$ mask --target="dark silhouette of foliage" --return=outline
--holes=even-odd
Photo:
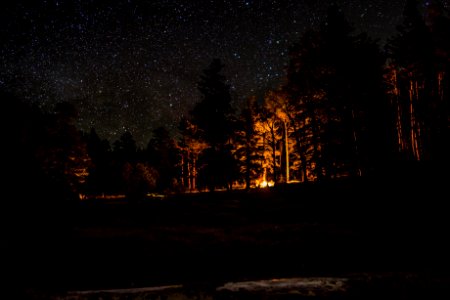
[[[148,144],[146,152],[148,156],[149,164],[155,168],[159,175],[156,186],[158,191],[165,192],[176,190],[178,185],[177,179],[180,177],[180,153],[174,139],[170,135],[167,129],[163,127],[158,127],[153,131],[153,135]]]
[[[36,107],[23,102],[11,95],[1,91],[0,98],[4,114],[1,121],[4,132],[2,145],[3,171],[5,175],[2,181],[2,205],[0,221],[0,233],[5,242],[2,247],[2,256],[9,262],[3,265],[3,272],[8,275],[15,288],[35,286],[43,282],[41,273],[35,270],[47,269],[48,275],[44,277],[54,284],[59,284],[58,268],[63,268],[65,264],[61,259],[67,255],[68,239],[72,233],[74,222],[77,216],[79,184],[73,181],[72,167],[76,165],[79,158],[73,156],[74,162],[67,159],[78,152],[72,148],[77,142],[70,140],[74,136],[61,137],[67,126],[61,118],[57,123],[54,115],[44,113]],[[55,159],[64,160],[52,162],[44,153]],[[49,264],[50,261],[62,261],[60,264]]]
[[[428,9],[427,19],[423,18],[418,9],[416,1],[407,0],[403,15],[403,22],[398,28],[398,34],[390,39],[386,47],[389,55],[389,66],[388,81],[390,85],[390,93],[396,125],[398,151],[401,158],[410,161],[419,161],[434,162],[448,160],[449,116],[448,84],[449,56],[449,49],[448,35],[450,31],[449,19],[437,5],[432,3]]]
[[[231,143],[233,132],[233,109],[231,105],[230,87],[225,83],[225,78],[221,73],[224,66],[219,59],[214,59],[208,68],[204,70],[202,75],[198,84],[198,88],[204,98],[196,105],[192,111],[192,122],[196,127],[197,138],[207,144],[209,148],[205,150],[199,158],[199,166],[198,171],[202,180],[199,183],[213,190],[217,187],[224,187],[231,188],[233,180],[237,178],[236,170],[237,164],[233,156]]]
[[[143,200],[148,192],[153,191],[156,187],[158,175],[157,171],[146,163],[140,162],[135,163],[125,162],[122,169],[122,178],[125,185],[125,194],[130,204],[136,204]]]
[[[184,119],[180,122],[180,138],[175,141],[164,127],[155,129],[146,149],[139,149],[131,133],[126,131],[110,148],[109,142],[100,138],[94,129],[82,136],[75,125],[77,110],[68,103],[58,103],[52,113],[45,113],[6,94],[1,94],[15,118],[7,140],[7,169],[13,173],[14,180],[20,180],[20,174],[41,174],[48,183],[54,182],[73,194],[127,193],[130,199],[142,198],[150,191],[169,192],[175,190],[230,188],[237,182],[248,187],[263,179],[279,183],[294,181],[326,180],[375,174],[401,161],[412,162],[448,162],[450,131],[449,121],[450,21],[447,11],[436,1],[429,2],[423,17],[417,7],[417,1],[409,0],[405,4],[402,23],[398,28],[398,33],[388,41],[383,56],[377,43],[365,34],[356,34],[338,6],[331,4],[326,18],[319,28],[305,32],[301,38],[291,49],[285,85],[266,94],[261,104],[254,100],[235,117],[230,87],[222,73],[224,66],[219,59],[214,59],[201,75],[197,87],[202,97],[192,110],[190,120]]]
[[[262,167],[260,162],[262,159],[262,155],[258,146],[258,138],[256,129],[257,115],[257,104],[256,99],[253,97],[247,100],[247,106],[242,110],[237,122],[235,140],[235,156],[239,163],[239,178],[245,182],[245,188],[249,189],[252,183],[260,177],[262,173]]]
[[[87,179],[87,190],[89,194],[102,194],[115,192],[112,188],[112,183],[114,179],[111,175],[113,174],[112,161],[112,152],[108,140],[100,138],[94,128],[91,128],[90,132],[84,136],[87,146],[87,150],[92,162],[89,172],[89,176]]]
[[[135,161],[137,158],[137,153],[138,151],[136,143],[130,131],[125,131],[120,137],[120,138],[113,143],[113,150],[117,159],[125,161]]]
[[[44,169],[51,176],[63,178],[64,177],[73,190],[78,193],[82,193],[91,161],[88,155],[86,145],[79,130],[75,127],[75,120],[78,114],[74,106],[67,102],[63,102],[56,105],[54,114],[49,115],[49,121],[46,138],[42,140],[44,144],[38,149],[36,154],[41,161]]]
[[[324,123],[326,120],[326,114],[324,103],[328,100],[322,86],[325,82],[322,78],[326,73],[323,58],[323,42],[320,33],[315,31],[308,31],[302,37],[299,43],[295,44],[291,50],[287,76],[287,83],[284,88],[295,111],[293,125],[295,129],[294,136],[296,140],[296,151],[298,151],[302,166],[301,167],[303,181],[322,176],[322,145],[324,129]]]
[[[201,93],[203,98],[194,108],[191,113],[192,117],[192,121],[198,128],[198,137],[206,142],[213,148],[223,145],[228,142],[233,132],[231,125],[230,127],[233,111],[231,105],[230,86],[225,82],[225,78],[221,73],[224,66],[219,59],[214,59],[211,63],[208,68],[204,70],[198,83],[198,88]]]
[[[118,140],[114,142],[113,155],[113,161],[114,181],[119,192],[124,193],[132,205],[144,199],[147,193],[155,189],[158,175],[156,170],[147,163],[142,157],[143,156],[141,152],[137,147],[136,143],[130,131],[125,131]]]
[[[353,36],[353,30],[337,6],[331,6],[326,21],[319,30],[306,32],[298,44],[293,47],[288,72],[288,81],[284,89],[296,113],[291,118],[294,128],[294,135],[302,165],[301,170],[304,178],[328,179],[343,176],[358,176],[374,167],[373,161],[380,157],[387,157],[390,148],[388,127],[385,123],[387,103],[383,95],[382,74],[383,59],[376,44],[364,35]]]

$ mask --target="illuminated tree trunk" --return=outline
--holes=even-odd
[[[192,169],[191,186],[191,190],[195,190],[196,188],[196,178],[197,174],[196,167],[196,157],[194,153],[192,160]]]
[[[323,178],[322,161],[322,156],[319,149],[319,139],[320,129],[315,115],[313,114],[310,119],[311,120],[312,138],[313,154],[313,158],[315,165],[315,171],[318,180],[322,180]]]
[[[251,141],[250,141],[249,137],[247,137],[245,153],[246,157],[245,158],[245,163],[246,167],[245,172],[245,188],[246,190],[250,189],[251,181],[251,157],[252,153],[251,152],[250,145]]]
[[[444,76],[444,72],[439,72],[437,78],[438,76],[438,96],[441,103],[444,101],[444,92],[443,88],[442,83]]]
[[[272,142],[271,140],[272,147],[272,156],[273,174],[273,179],[274,183],[277,183],[277,175],[276,156],[276,139],[275,130],[273,125],[272,123],[270,134],[271,133]]]
[[[395,104],[394,104],[396,111],[396,121],[395,119],[397,135],[398,150],[401,154],[407,151],[407,148],[405,139],[403,135],[402,116],[402,109],[400,101],[401,98],[400,91],[398,84],[397,76],[397,72],[394,68],[392,82],[393,88],[394,98]]]
[[[290,179],[288,178],[290,177],[289,170],[289,147],[288,134],[287,125],[286,121],[283,122],[284,128],[284,139],[285,157],[285,173],[286,183],[288,183]]]
[[[188,149],[187,156],[187,163],[186,161],[187,167],[187,180],[188,188],[191,192],[193,190],[192,185],[192,169],[191,154],[189,150]]]
[[[352,127],[353,139],[356,161],[357,167],[356,165],[357,170],[357,174],[358,176],[362,176],[362,171],[361,167],[359,150],[358,146],[358,142],[357,133],[354,125],[355,123],[355,116],[354,109],[351,109],[352,121]]]
[[[302,180],[304,182],[308,182],[307,173],[307,165],[306,158],[301,146],[301,142],[299,136],[299,130],[295,124],[294,122],[294,125],[293,125],[295,141],[297,146],[297,150],[300,158],[301,168],[300,167]]]
[[[410,83],[409,96],[409,103],[410,125],[410,135],[412,151],[413,156],[416,160],[420,160],[419,137],[420,139],[420,127],[418,123],[416,118],[414,105],[417,101],[418,97],[418,91],[417,82],[413,82],[411,79]]]
[[[185,163],[184,156],[185,154],[183,150],[181,153],[181,163],[180,161],[181,171],[180,169],[181,173],[181,185],[184,189],[185,185]]]
[[[264,167],[263,176],[263,182],[267,182],[267,169],[268,168]]]
[[[194,191],[196,188],[196,165],[195,153],[192,151],[190,151],[188,149],[186,161],[187,173],[186,179],[188,188],[190,191]]]
[[[264,168],[264,175],[266,171],[266,170],[265,151],[266,153],[266,140],[265,133],[261,136],[263,137],[262,154],[260,157],[261,157],[261,168]]]

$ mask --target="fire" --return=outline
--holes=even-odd
[[[273,181],[269,181],[269,182],[265,180],[264,180],[260,182],[258,182],[257,180],[256,185],[261,188],[272,187],[274,186],[274,182]]]

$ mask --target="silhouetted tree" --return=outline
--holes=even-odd
[[[68,239],[71,235],[77,211],[78,198],[76,194],[79,188],[78,181],[73,178],[73,168],[83,161],[78,158],[77,132],[66,123],[63,115],[44,113],[35,106],[31,106],[4,92],[0,92],[3,116],[0,120],[3,128],[2,143],[2,169],[5,175],[2,184],[3,197],[0,222],[0,233],[5,242],[1,252],[10,263],[3,265],[3,270],[12,278],[15,285],[28,287],[43,282],[44,278],[54,283],[58,281],[58,268],[62,268],[61,259],[67,255]],[[49,275],[43,276],[39,270],[45,269],[49,271]],[[60,161],[50,161],[56,158]]]
[[[290,103],[294,110],[293,118],[294,136],[296,140],[296,149],[301,160],[301,166],[303,181],[318,177],[322,177],[323,155],[324,125],[327,120],[326,111],[327,94],[324,90],[324,76],[328,72],[323,58],[324,54],[322,37],[318,31],[307,31],[302,37],[299,43],[295,44],[291,49],[287,75],[287,82],[283,89],[286,93]]]
[[[199,158],[200,167],[198,171],[204,173],[201,177],[208,188],[213,191],[218,186],[230,188],[237,174],[235,174],[236,164],[232,154],[232,147],[231,143],[233,132],[233,110],[231,103],[230,88],[221,72],[224,66],[219,59],[214,59],[208,68],[203,71],[198,84],[198,88],[204,98],[196,105],[192,111],[192,123],[196,126],[197,130],[196,134],[198,139],[208,144],[209,148],[202,152]]]
[[[398,28],[398,34],[393,38],[389,40],[386,46],[390,60],[390,79],[396,116],[397,130],[399,149],[406,159],[411,160],[420,160],[424,159],[424,155],[427,156],[425,139],[427,135],[427,127],[426,122],[431,94],[434,78],[433,74],[435,74],[433,63],[433,44],[430,33],[417,7],[417,2],[413,0],[406,1],[403,16],[403,22]]]
[[[205,141],[213,148],[221,146],[228,142],[233,132],[230,126],[233,112],[231,105],[230,87],[225,81],[225,77],[221,73],[224,66],[219,59],[214,59],[211,63],[208,68],[204,70],[198,83],[198,88],[204,98],[196,105],[192,111],[192,121],[198,128],[198,132],[199,138]]]
[[[450,151],[450,146],[448,142],[450,138],[450,68],[450,34],[450,12],[444,8],[440,1],[430,1],[427,10],[427,24],[431,33],[434,49],[435,82],[433,87],[434,103],[430,104],[431,108],[430,117],[428,118],[430,135],[429,140],[429,148],[433,160],[449,163],[450,159],[448,154]]]
[[[130,131],[126,131],[113,143],[112,162],[112,179],[113,177],[112,185],[114,188],[116,193],[125,193],[127,190],[127,184],[124,179],[125,165],[128,163],[134,166],[138,161],[138,151],[136,143]]]
[[[74,193],[81,193],[86,179],[91,161],[88,155],[85,142],[82,138],[82,133],[75,127],[75,120],[77,116],[77,110],[69,103],[64,102],[56,104],[54,113],[47,115],[46,120],[46,131],[45,136],[41,138],[39,145],[36,149],[35,154],[43,169],[48,175],[56,180],[64,181],[70,186]]]
[[[125,162],[122,169],[122,176],[125,186],[125,193],[130,204],[137,204],[145,198],[146,194],[156,189],[158,177],[158,172],[152,167],[145,163],[141,162]]]
[[[450,137],[449,130],[449,58],[450,48],[448,38],[450,31],[450,21],[440,6],[432,2],[427,9],[427,20],[422,16],[417,7],[417,2],[413,0],[408,0],[405,5],[403,16],[403,22],[398,28],[398,34],[390,39],[386,47],[389,57],[388,80],[392,105],[395,115],[398,151],[403,159],[410,161],[419,161],[441,164],[448,160],[448,141]]]
[[[120,137],[118,140],[113,143],[113,150],[117,158],[128,161],[135,161],[137,158],[137,151],[138,151],[137,147],[136,142],[132,135],[130,131],[125,131]]]
[[[155,168],[159,175],[156,186],[159,191],[166,192],[174,189],[178,186],[177,180],[180,176],[180,156],[179,149],[176,144],[174,139],[170,135],[168,131],[163,127],[158,127],[153,131],[153,135],[148,144],[146,152],[148,156],[149,164]]]
[[[284,88],[294,113],[289,114],[294,131],[298,153],[302,163],[302,174],[309,173],[308,177],[320,179],[352,175],[362,175],[364,171],[374,167],[378,157],[385,157],[389,147],[389,133],[384,120],[387,115],[387,103],[383,95],[382,75],[383,59],[376,44],[363,34],[355,36],[351,27],[337,6],[330,6],[326,20],[318,31],[309,31],[304,34],[299,43],[294,46],[291,52],[291,58],[288,69],[288,81]]]
[[[87,145],[87,150],[92,162],[89,172],[89,176],[87,179],[87,188],[89,193],[97,194],[108,193],[113,193],[114,191],[111,187],[113,186],[114,180],[112,176],[113,172],[112,163],[112,154],[110,145],[107,139],[100,139],[100,138],[94,128],[91,128],[90,132],[84,137]]]
[[[257,119],[257,103],[255,98],[253,97],[248,99],[246,107],[243,109],[237,122],[235,140],[235,154],[236,158],[239,162],[240,176],[245,183],[245,188],[249,189],[253,183],[260,178],[262,173],[261,162],[263,156],[258,146],[259,139],[258,138],[256,129]]]

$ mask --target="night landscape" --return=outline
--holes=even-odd
[[[2,2],[1,16],[0,73],[3,167],[0,219],[1,299],[444,299],[450,297],[449,195],[450,139],[450,5],[449,1],[301,0],[198,0],[81,0],[17,1]]]

